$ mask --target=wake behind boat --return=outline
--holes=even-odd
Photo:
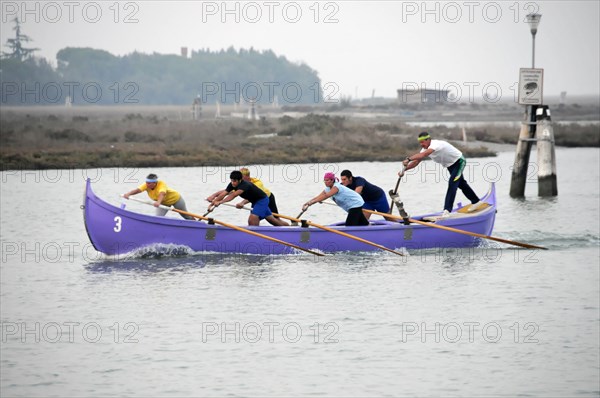
[[[153,216],[134,212],[113,205],[97,197],[87,179],[83,208],[85,227],[91,242],[97,251],[110,255],[124,254],[144,248],[159,245],[185,246],[196,252],[238,253],[263,255],[301,253],[298,249],[253,235],[243,230],[256,232],[307,249],[330,253],[348,251],[355,252],[380,250],[374,246],[322,229],[299,226],[280,227],[262,226],[245,226],[235,229],[206,222]],[[406,249],[410,250],[440,247],[472,247],[481,244],[481,238],[440,229],[430,225],[413,223],[409,225],[381,220],[372,222],[369,226],[346,227],[341,223],[330,225],[331,229],[349,234],[391,249]],[[489,205],[473,213],[463,212],[466,208],[456,207],[449,218],[436,220],[437,224],[483,235],[491,235],[495,219],[496,209],[495,185],[491,184],[489,192],[480,199]],[[435,219],[439,212],[411,218],[416,220]]]

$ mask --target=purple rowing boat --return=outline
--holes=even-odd
[[[145,248],[166,245],[186,247],[196,252],[238,253],[267,255],[278,254],[303,253],[299,250],[242,231],[201,221],[195,221],[166,217],[160,217],[133,212],[110,204],[95,195],[88,179],[86,187],[83,209],[86,229],[91,242],[98,251],[110,255],[124,254]],[[439,247],[477,247],[481,242],[480,238],[418,224],[405,225],[401,223],[373,220],[370,226],[351,227],[335,224],[328,227],[392,249],[405,248],[409,250]],[[372,251],[381,249],[319,228],[295,226],[283,227],[260,226],[256,227],[244,226],[246,230],[254,231],[308,249],[321,251],[325,253],[345,251]],[[480,199],[489,205],[473,213],[465,213],[459,206],[451,213],[451,217],[436,221],[437,224],[484,235],[492,234],[496,211],[495,187],[492,183],[489,192]],[[410,217],[418,220],[438,215],[434,214]]]

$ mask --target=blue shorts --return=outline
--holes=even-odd
[[[372,210],[385,213],[389,212],[390,208],[386,197],[382,195],[377,201],[371,201],[367,202],[363,205],[363,209]]]
[[[262,199],[261,199],[253,204],[252,210],[251,213],[258,216],[261,220],[273,214],[269,208],[269,199],[270,198],[266,197]]]

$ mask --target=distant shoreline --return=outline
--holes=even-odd
[[[497,116],[508,121],[498,124],[478,121],[466,126],[457,121],[455,126],[441,125],[451,115],[438,109],[415,110],[407,118],[396,108],[385,110],[345,109],[337,112],[313,113],[302,107],[295,109],[258,108],[259,120],[248,120],[241,106],[227,106],[220,109],[221,117],[216,119],[212,113],[217,107],[203,107],[200,120],[192,120],[190,107],[175,106],[125,107],[63,107],[1,108],[2,131],[0,137],[0,166],[2,170],[119,167],[184,167],[247,164],[329,163],[356,161],[398,161],[418,150],[415,134],[426,128],[437,138],[451,141],[463,151],[466,157],[491,157],[500,152],[515,151],[521,123],[514,116],[522,116],[522,108],[492,107],[476,114],[481,118]],[[589,123],[553,123],[556,145],[574,147],[600,147],[600,124],[593,121]],[[598,109],[592,107],[562,110],[571,111],[570,117],[585,120]],[[452,113],[457,118],[476,110]],[[428,123],[432,127],[416,127],[414,123]],[[369,117],[352,117],[357,111]],[[462,142],[464,132],[468,141]]]

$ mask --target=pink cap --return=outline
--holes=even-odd
[[[323,178],[329,180],[337,180],[334,173],[332,172],[328,172],[326,173],[325,173]]]

